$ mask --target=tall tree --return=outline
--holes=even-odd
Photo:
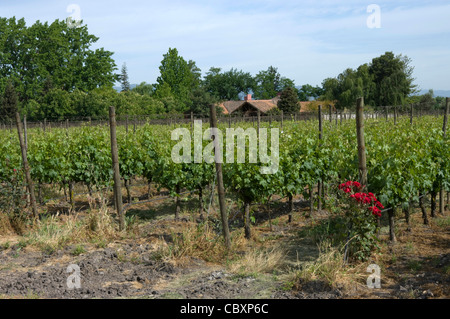
[[[337,76],[337,78],[328,78],[324,80],[323,84],[323,88],[324,92],[321,98],[325,100],[329,100],[336,101],[335,107],[339,109],[348,108],[354,108],[356,104],[356,98],[363,96],[363,81],[358,75],[356,71],[350,68],[349,68]]]
[[[277,104],[279,109],[283,111],[283,112],[290,113],[298,112],[300,108],[298,102],[298,97],[296,91],[291,87],[287,87],[287,88],[283,90],[281,94],[280,99]]]
[[[240,92],[241,93],[247,94],[254,91],[254,80],[250,73],[247,73],[234,68],[222,73],[220,68],[211,67],[204,78],[203,84],[207,92],[214,96],[220,100],[238,100]]]
[[[309,101],[312,99],[317,99],[323,94],[323,90],[322,88],[318,86],[314,87],[313,86],[309,84],[304,84],[306,85],[302,85],[298,91],[298,98],[302,101]]]
[[[369,73],[373,78],[375,86],[373,97],[376,106],[395,105],[402,104],[410,93],[413,93],[416,87],[413,83],[414,79],[412,75],[414,68],[410,65],[411,61],[407,56],[398,55],[396,56],[391,52],[387,52],[383,55],[373,59],[369,67]]]
[[[12,79],[15,83],[20,102],[26,103],[30,100],[38,100],[43,94],[45,89],[48,93],[50,88],[46,83],[51,77],[52,89],[59,89],[70,92],[79,89],[86,92],[101,86],[112,87],[117,78],[115,72],[116,66],[112,57],[113,53],[100,48],[96,49],[90,48],[100,39],[89,33],[86,25],[81,25],[76,28],[70,28],[65,21],[57,20],[50,24],[37,21],[32,25],[27,27],[24,19],[17,20],[13,18],[0,18],[0,90],[3,91],[6,85],[6,78]]]
[[[14,118],[18,108],[18,98],[14,87],[11,81],[9,80],[8,79],[6,86],[3,98],[2,97],[0,112],[0,118],[4,120],[11,120]]]
[[[190,106],[190,93],[194,88],[198,86],[198,82],[197,82],[199,70],[193,61],[187,62],[183,57],[178,54],[178,50],[175,48],[169,48],[168,52],[163,55],[163,59],[159,68],[160,72],[160,75],[157,79],[156,90],[155,94],[161,98],[167,98],[171,96],[177,101],[178,105],[177,111],[181,112],[186,111]]]
[[[281,76],[276,67],[270,66],[267,70],[259,72],[255,77],[256,86],[255,91],[255,97],[258,99],[270,99],[276,96],[281,90]]]
[[[122,66],[120,78],[122,92],[125,92],[130,91],[130,85],[128,73],[127,67],[125,62]]]
[[[281,76],[276,67],[270,66],[267,70],[261,71],[256,75],[254,79],[255,83],[255,88],[254,92],[255,98],[260,99],[270,99],[276,96],[279,92],[283,91],[286,87],[292,87],[297,93],[297,89],[295,87],[294,81],[288,78]]]

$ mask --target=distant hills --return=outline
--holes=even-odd
[[[122,91],[122,87],[120,86],[113,86],[113,87],[117,92],[121,92]],[[130,89],[131,89],[135,88],[138,84],[130,84]]]
[[[434,94],[434,97],[439,97],[437,96],[444,97],[450,97],[450,90],[433,90]],[[429,90],[422,90],[417,94],[422,95],[428,93]]]

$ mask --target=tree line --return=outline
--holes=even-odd
[[[211,104],[221,101],[242,99],[243,95],[251,93],[255,99],[270,99],[282,92],[279,108],[287,111],[296,110],[298,101],[321,100],[335,101],[336,108],[352,108],[357,97],[364,96],[367,105],[376,106],[404,104],[417,87],[413,83],[411,60],[407,57],[389,52],[354,70],[349,68],[335,78],[324,79],[321,87],[307,84],[296,86],[293,80],[281,75],[276,67],[270,66],[254,75],[235,68],[224,70],[218,67],[211,67],[204,76],[193,60],[185,60],[175,48],[170,48],[163,58],[159,67],[160,74],[154,84],[143,82],[132,88],[125,63],[119,72],[111,51],[91,48],[100,39],[89,33],[87,26],[71,27],[64,21],[57,20],[52,23],[36,21],[33,25],[27,26],[24,19],[0,18],[0,115],[4,121],[13,116],[10,100],[13,93],[17,94],[17,109],[30,120],[61,119],[72,117],[107,117],[109,105],[114,105],[118,115],[142,115],[192,112],[207,115]],[[113,87],[118,81],[121,85],[121,93]],[[423,96],[422,99],[429,100],[430,96]],[[431,99],[435,101],[431,91]]]

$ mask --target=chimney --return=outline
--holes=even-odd
[[[252,100],[252,94],[247,94],[244,98],[245,101],[249,101]]]

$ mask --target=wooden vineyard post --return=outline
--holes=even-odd
[[[120,231],[124,230],[125,226],[125,220],[123,212],[123,206],[121,188],[121,181],[119,167],[118,149],[117,145],[116,126],[116,121],[115,110],[113,106],[110,106],[109,111],[110,130],[111,148],[111,152],[113,168],[114,176],[114,196],[116,204],[115,205],[119,218],[119,227]]]
[[[280,123],[281,127],[281,132],[283,129],[283,125],[284,117],[283,110],[281,110],[281,125]]]
[[[259,140],[260,125],[261,119],[261,117],[260,111],[258,108],[257,113],[257,136]]]
[[[365,188],[367,187],[367,177],[366,154],[365,146],[364,131],[364,115],[363,111],[364,107],[364,99],[360,97],[357,101],[356,117],[357,135],[358,150],[359,170],[359,177],[361,185]]]
[[[395,229],[395,214],[396,208],[390,208],[388,211],[389,229],[389,238],[391,242],[396,242]]]
[[[443,136],[446,137],[446,132],[448,123],[448,119],[450,111],[450,98],[446,98],[446,106],[444,115],[443,130]]]
[[[323,139],[323,135],[322,116],[322,105],[319,105],[318,113],[319,127],[319,140],[321,140]],[[322,199],[321,201],[322,193],[322,181],[319,180],[318,185],[318,201],[317,210],[320,211],[321,211],[322,207]],[[320,148],[321,146],[321,142],[319,146]]]
[[[38,213],[36,204],[36,200],[34,192],[34,188],[33,181],[32,181],[28,162],[27,157],[27,152],[22,134],[22,126],[19,113],[17,111],[16,114],[16,122],[18,133],[21,150],[22,156],[23,166],[25,171],[25,175],[28,189],[30,196],[31,205],[34,217],[38,219]]]
[[[332,106],[330,103],[329,108],[329,120],[331,124],[332,122]]]
[[[450,98],[447,97],[446,100],[446,104],[444,116],[443,127],[443,137],[445,140],[448,122],[448,118],[450,110]],[[442,216],[444,213],[444,190],[442,186],[441,187],[439,195],[439,212]]]
[[[215,163],[216,171],[218,186],[218,190],[219,202],[222,224],[222,230],[224,238],[225,243],[227,250],[231,249],[231,242],[229,229],[228,222],[228,218],[226,205],[225,198],[225,192],[223,180],[222,165],[216,158]],[[217,129],[217,122],[216,109],[214,105],[210,105],[210,123],[212,130]],[[215,152],[218,152],[219,145],[219,141],[214,137],[214,143],[215,149],[214,147]]]
[[[322,126],[322,105],[319,105],[318,108],[318,112],[319,128],[319,139],[322,140],[323,129]]]
[[[412,126],[413,122],[413,104],[411,104],[410,107],[410,123]]]
[[[23,126],[24,134],[24,142],[26,151],[28,151],[28,143],[27,128],[27,124],[26,115],[24,115],[23,125],[24,127]]]
[[[394,125],[397,125],[397,108],[398,107],[394,106]]]

